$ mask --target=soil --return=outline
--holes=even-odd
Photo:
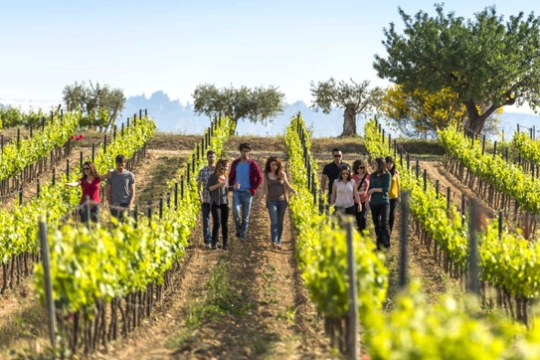
[[[255,358],[306,359],[321,359],[332,358],[328,342],[323,333],[322,321],[309,301],[296,267],[294,251],[295,238],[290,214],[286,215],[282,250],[273,249],[269,237],[269,219],[264,204],[254,200],[246,242],[236,239],[232,214],[229,218],[229,250],[212,250],[204,248],[201,243],[201,224],[199,224],[191,238],[193,243],[192,256],[185,265],[188,270],[178,282],[177,290],[154,316],[126,340],[118,342],[105,354],[98,354],[95,358],[136,359],[163,359],[167,358],[190,359],[251,359]],[[195,328],[190,322],[196,310],[207,306],[210,278],[223,266],[227,269],[228,285],[233,296],[229,298],[230,305],[216,315],[203,315]],[[264,149],[285,149],[281,140],[265,138]],[[262,165],[267,153],[252,151],[250,156]],[[227,147],[230,154],[235,154],[234,145],[245,139],[232,138]],[[286,154],[273,152],[283,159]]]

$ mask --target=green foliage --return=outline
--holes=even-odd
[[[524,159],[531,161],[536,164],[540,164],[540,141],[534,140],[529,137],[526,133],[519,133],[515,132],[511,144],[515,151]]]
[[[308,150],[311,145],[303,120],[295,117],[287,129],[285,136],[289,157],[289,168],[297,193],[289,202],[297,233],[297,256],[302,276],[314,302],[320,312],[329,317],[342,318],[348,309],[347,248],[345,230],[336,224],[335,218],[319,212],[313,203],[313,198],[306,185],[307,172],[302,153],[302,148],[298,131],[298,125],[306,135],[306,139]],[[374,245],[369,237],[354,232],[355,256],[357,264],[358,298],[360,309],[363,314],[379,309],[385,297],[387,285],[387,270],[384,265],[382,255],[374,253]],[[316,171],[316,164],[310,156],[310,160],[313,171]]]
[[[521,12],[516,16],[512,16],[505,22],[502,16],[498,16],[494,7],[487,8],[475,14],[473,19],[467,20],[452,13],[445,13],[442,5],[436,4],[436,16],[430,16],[421,10],[413,16],[406,14],[401,8],[399,12],[404,24],[403,34],[398,34],[393,23],[385,31],[385,39],[383,43],[387,51],[387,59],[376,54],[374,64],[379,76],[402,86],[406,92],[411,93],[417,90],[435,93],[447,88],[458,95],[460,101],[466,106],[469,118],[469,128],[476,133],[481,131],[487,118],[500,107],[507,105],[528,103],[533,108],[539,108],[540,101],[540,19],[531,14],[526,16]]]
[[[355,115],[364,111],[370,110],[375,107],[382,96],[382,90],[377,87],[369,90],[369,81],[365,80],[360,83],[357,83],[351,79],[349,83],[343,81],[337,82],[331,77],[329,81],[319,82],[316,84],[312,81],[310,90],[313,97],[313,107],[316,109],[320,108],[327,115],[334,107],[341,108],[346,108],[352,106]]]
[[[463,134],[457,132],[454,127],[443,130],[439,130],[439,139],[441,143],[445,148],[448,154],[462,163],[476,176],[483,179],[494,187],[499,191],[511,196],[517,200],[520,207],[527,211],[534,213],[540,213],[540,181],[532,178],[528,175],[524,174],[521,168],[517,165],[508,163],[499,155],[494,156],[491,154],[482,154],[481,145],[479,140],[472,140],[463,136]]]
[[[540,355],[540,329],[536,328],[529,332],[523,326],[493,317],[478,317],[479,309],[471,305],[478,301],[471,297],[459,302],[446,295],[434,306],[429,305],[414,282],[409,290],[399,296],[391,313],[386,315],[379,312],[372,312],[362,319],[365,327],[370,355],[375,359],[538,359]],[[486,231],[480,234],[480,262],[482,279],[501,289],[505,289],[512,295],[531,299],[539,296],[540,274],[539,260],[540,245],[526,241],[518,234],[505,230],[500,238],[496,221],[488,223]],[[467,229],[461,226],[461,219],[454,205],[446,213],[446,201],[441,197],[437,198],[434,185],[427,183],[427,191],[423,190],[422,180],[416,179],[412,172],[402,168],[397,160],[396,165],[399,169],[403,190],[410,190],[410,209],[414,218],[421,223],[425,231],[458,266],[465,270],[468,253]],[[367,122],[365,129],[365,142],[371,157],[383,157],[388,155],[388,146],[383,143],[374,120]]]
[[[351,79],[349,83],[342,81],[338,83],[331,77],[329,81],[316,83],[312,82],[310,90],[314,99],[312,106],[316,109],[321,109],[326,115],[335,107],[344,109],[344,127],[341,136],[354,136],[357,134],[356,129],[356,115],[362,112],[374,112],[383,97],[383,91],[377,87],[369,89],[369,81],[365,80],[360,83],[357,83]]]
[[[183,256],[189,235],[196,223],[200,208],[194,175],[186,185],[184,198],[179,198],[177,211],[173,204],[164,207],[162,218],[154,217],[150,220],[140,215],[137,227],[130,221],[109,229],[98,225],[90,230],[86,227],[67,224],[56,230],[52,229],[49,233],[51,246],[51,272],[55,305],[62,314],[68,314],[81,309],[92,307],[99,301],[108,302],[114,298],[145,290],[148,285],[163,283],[166,271],[171,269],[174,263]],[[139,145],[131,147],[128,142],[116,145],[112,142],[107,154],[99,154],[96,161],[100,173],[112,165],[117,149],[123,152],[134,151],[145,143],[152,134],[155,127],[154,123],[145,118],[134,125],[131,134],[131,141]],[[231,121],[221,118],[220,127],[215,130],[209,146],[220,154],[222,144],[230,132]],[[42,267],[38,264],[36,279],[40,295],[43,300]],[[204,165],[204,159],[196,161],[195,173]],[[178,175],[182,177],[186,174],[184,167]]]
[[[21,109],[9,106],[0,106],[0,129],[21,126],[35,126],[41,123],[42,119],[46,118],[47,116],[40,108],[36,111],[31,110],[27,112],[22,111]]]
[[[193,94],[194,102],[194,109],[196,113],[206,115],[210,117],[224,115],[230,117],[236,124],[239,119],[245,118],[255,122],[261,122],[265,123],[271,117],[282,111],[284,95],[276,88],[272,86],[267,88],[259,87],[251,89],[244,86],[237,88],[230,87],[218,89],[214,85],[205,84],[197,86]]]
[[[0,157],[0,180],[7,179],[21,172],[24,168],[49,155],[50,151],[57,147],[61,147],[75,131],[79,124],[80,113],[69,113],[61,117],[57,114],[52,120],[48,122],[43,131],[36,131],[31,138],[21,139],[18,146],[16,141],[12,141],[4,146],[4,150]]]
[[[63,91],[63,98],[68,111],[76,110],[82,112],[83,116],[81,122],[81,126],[105,128],[114,122],[120,114],[124,107],[125,99],[122,89],[112,89],[107,85],[102,86],[98,82],[94,85],[91,81],[89,87],[82,83],[76,83],[66,86]]]

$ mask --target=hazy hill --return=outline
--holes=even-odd
[[[196,116],[193,111],[192,104],[188,103],[184,105],[178,100],[173,100],[162,91],[157,91],[148,98],[142,95],[127,98],[123,118],[131,116],[140,109],[148,109],[149,114],[155,119],[159,130],[187,134],[199,134],[209,125],[210,121],[207,117]],[[298,101],[287,105],[282,113],[265,124],[256,124],[243,120],[238,128],[239,134],[274,135],[283,133],[292,116],[301,112],[309,127],[313,129],[314,135],[318,137],[331,136],[338,136],[341,132],[343,124],[343,115],[341,110],[335,110],[328,115],[315,111],[302,101]],[[499,126],[506,134],[510,134],[515,130],[518,123],[523,126],[530,127],[534,125],[540,129],[540,116],[520,113],[503,113]],[[357,128],[361,131],[364,121],[359,119]]]

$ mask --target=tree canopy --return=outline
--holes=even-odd
[[[387,57],[375,56],[374,66],[380,78],[386,78],[402,87],[406,93],[413,93],[418,90],[434,93],[447,89],[457,95],[459,100],[466,108],[468,117],[467,127],[476,134],[483,129],[486,119],[498,109],[506,105],[521,105],[527,102],[532,109],[540,108],[540,19],[532,13],[526,16],[521,12],[516,16],[510,16],[506,23],[502,16],[497,15],[495,7],[489,7],[474,15],[473,19],[467,20],[452,13],[444,13],[443,5],[435,4],[436,16],[430,16],[422,10],[412,17],[399,8],[399,13],[404,23],[403,34],[398,34],[393,23],[384,31],[386,39],[382,42],[387,51]]]
[[[344,122],[342,136],[353,136],[357,135],[356,124],[356,115],[362,112],[371,110],[376,106],[383,94],[382,90],[377,87],[369,89],[369,81],[365,80],[360,83],[355,82],[351,78],[350,83],[343,81],[337,82],[332,78],[326,82],[311,83],[311,93],[313,97],[312,107],[316,109],[320,109],[327,114],[334,108],[340,108],[344,110]]]
[[[89,87],[84,83],[76,83],[66,86],[63,91],[63,99],[68,111],[80,111],[84,114],[81,120],[81,126],[92,126],[104,128],[109,127],[117,119],[124,107],[126,99],[121,89],[112,89],[107,85],[103,86],[96,82],[95,86],[91,81]]]
[[[400,131],[409,136],[423,134],[427,136],[435,134],[436,130],[444,128],[451,124],[462,123],[465,117],[466,111],[465,107],[459,100],[457,95],[446,88],[436,93],[429,93],[418,89],[411,93],[407,93],[403,91],[402,87],[397,86],[391,86],[387,89],[379,107],[381,111]]]
[[[229,87],[217,89],[213,84],[198,85],[193,94],[194,102],[194,109],[196,113],[211,116],[227,115],[236,123],[241,119],[245,118],[253,122],[265,122],[269,119],[283,110],[284,102],[284,94],[279,91],[276,87],[270,86],[268,88],[262,87],[258,87],[251,89],[245,86],[238,88]]]

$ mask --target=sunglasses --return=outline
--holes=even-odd
[[[365,166],[359,166],[358,169],[365,169]]]
[[[335,155],[333,156],[335,157],[342,157],[342,155],[337,154]]]
[[[88,167],[83,167],[83,170],[90,170],[90,168]]]

